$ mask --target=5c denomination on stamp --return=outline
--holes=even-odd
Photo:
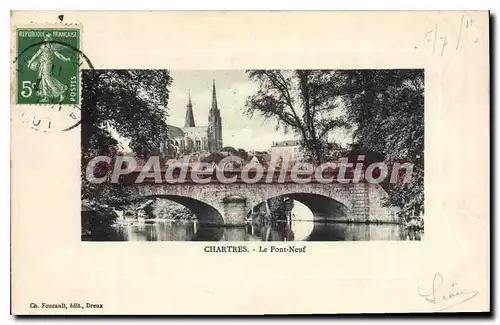
[[[80,30],[68,28],[54,29],[17,29],[17,104],[79,104],[79,66]]]
[[[81,70],[94,68],[89,58],[82,51],[82,29],[80,23],[32,23],[28,25],[16,26],[13,34],[15,47],[13,54],[13,72],[11,101],[15,107],[15,114],[19,116],[23,122],[35,130],[44,132],[59,131],[69,131],[81,124]]]

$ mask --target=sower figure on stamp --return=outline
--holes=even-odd
[[[38,77],[40,78],[39,87],[37,94],[38,96],[42,97],[41,102],[48,102],[50,98],[59,98],[59,102],[63,101],[65,93],[68,87],[52,76],[52,70],[54,58],[56,57],[63,61],[70,61],[70,59],[62,55],[59,51],[64,48],[62,45],[55,43],[51,43],[52,38],[50,34],[47,34],[44,39],[45,43],[43,43],[33,57],[29,60],[27,65],[29,69],[38,72]]]

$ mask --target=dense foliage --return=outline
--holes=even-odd
[[[250,79],[258,83],[259,87],[257,93],[249,97],[246,103],[246,113],[251,116],[256,112],[267,118],[274,119],[277,123],[277,129],[282,128],[285,132],[292,131],[299,134],[304,155],[307,160],[318,165],[330,158],[335,144],[328,137],[330,132],[338,128],[347,127],[348,123],[341,115],[339,104],[340,79],[338,74],[333,70],[248,70],[247,73]]]
[[[160,147],[161,141],[167,138],[166,109],[168,103],[169,93],[168,89],[172,81],[168,70],[82,70],[82,124],[81,139],[82,161],[82,201],[105,204],[121,203],[126,195],[125,189],[108,183],[96,184],[89,183],[85,176],[85,170],[88,163],[91,159],[99,155],[116,156],[120,150],[117,140],[113,137],[111,130],[117,133],[117,136],[130,140],[129,146],[138,157],[145,157],[154,154]],[[103,171],[111,174],[111,169]]]
[[[401,208],[401,217],[407,221],[423,213],[424,192],[423,188],[424,154],[424,70],[413,70],[395,69],[388,70],[247,70],[248,77],[258,83],[258,91],[247,99],[245,111],[251,116],[256,112],[267,118],[275,119],[278,128],[298,134],[307,160],[319,164],[335,156],[335,149],[340,149],[327,135],[338,127],[352,132],[351,148],[357,152],[366,153],[370,158],[379,156],[390,165],[394,162],[408,162],[415,165],[411,184],[389,184],[386,188],[390,197],[386,204]]]
[[[389,200],[387,204],[401,208],[401,216],[406,222],[423,214],[424,203],[424,71],[416,69],[408,70],[397,70],[343,70],[338,73],[343,77],[342,82],[344,89],[344,100],[348,119],[355,126],[353,142],[359,149],[382,153],[389,164],[396,161],[413,163],[414,167],[411,183],[399,184],[390,184],[388,188]]]

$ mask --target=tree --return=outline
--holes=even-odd
[[[339,72],[344,90],[343,100],[346,107],[347,118],[354,124],[354,146],[362,151],[383,153],[387,162],[403,161],[414,164],[414,172],[411,183],[405,184],[391,184],[388,189],[389,195],[388,205],[401,207],[401,216],[406,219],[423,212],[424,193],[423,189],[424,159],[424,71],[415,69],[409,70],[400,69],[396,70],[343,70]]]
[[[85,173],[88,162],[97,155],[115,156],[119,153],[118,142],[111,136],[110,129],[114,129],[119,135],[130,140],[130,147],[138,157],[145,158],[149,155],[156,154],[162,142],[167,139],[166,108],[168,103],[169,93],[168,88],[172,81],[168,70],[82,70],[82,130],[81,137],[82,159],[82,199],[104,202],[111,201],[117,201],[126,194],[123,188],[106,183],[98,184],[91,184],[86,180]],[[109,168],[106,172],[110,173]]]
[[[387,159],[395,160],[400,159],[409,160],[423,168],[424,102],[424,77],[423,70],[344,70],[340,72],[344,78],[345,96],[343,97],[346,104],[348,118],[355,125],[354,136],[354,142],[362,148],[387,154]]]
[[[228,146],[224,147],[220,150],[223,151],[227,152],[231,154],[237,153],[235,152],[237,151],[234,147]]]
[[[212,152],[214,153],[211,153],[207,156],[202,159],[201,161],[203,162],[210,163],[214,163],[214,162],[218,164],[224,157],[221,153],[216,152]]]
[[[241,158],[246,161],[248,158],[248,154],[244,149],[240,148],[233,154]]]
[[[130,146],[133,151],[140,156],[147,156],[159,148],[162,141],[167,137],[166,110],[169,95],[168,88],[172,81],[168,70],[84,70],[82,77],[82,147],[84,151],[91,149],[89,139],[97,128],[107,132],[109,127],[115,129],[120,136],[130,139]]]
[[[339,88],[340,76],[333,70],[248,70],[247,73],[250,79],[258,83],[259,88],[256,94],[249,97],[246,103],[245,111],[250,116],[257,112],[266,118],[276,119],[277,129],[282,128],[285,132],[292,131],[298,134],[301,139],[301,146],[306,159],[318,165],[330,158],[333,149],[332,143],[328,138],[329,133],[338,128],[347,127],[348,123],[343,119],[339,107],[339,102],[342,88]]]

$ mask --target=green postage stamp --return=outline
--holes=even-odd
[[[67,28],[53,29],[46,29],[25,28],[17,30],[17,104],[79,104],[80,99],[79,78],[79,58],[80,30]]]

